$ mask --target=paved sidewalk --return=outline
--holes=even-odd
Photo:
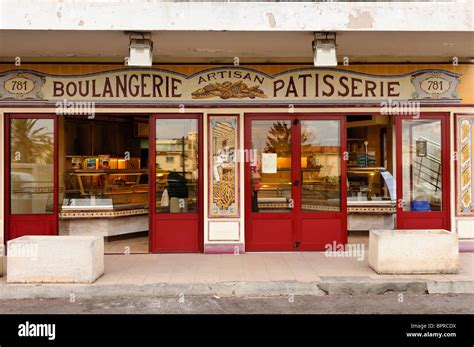
[[[105,255],[105,274],[93,284],[6,284],[6,277],[0,278],[0,299],[27,298],[65,298],[72,294],[84,297],[132,295],[155,296],[198,295],[212,295],[223,296],[240,295],[257,296],[294,294],[300,295],[351,294],[398,292],[435,293],[474,293],[474,253],[460,253],[460,273],[452,275],[379,275],[369,268],[366,255],[364,259],[327,257],[324,252],[299,252],[297,253],[249,253],[238,255],[176,254]]]

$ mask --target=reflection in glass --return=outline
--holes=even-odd
[[[402,122],[402,157],[403,191],[404,211],[421,212],[438,211],[442,211],[442,182],[441,159],[441,120],[424,120],[420,119],[416,120],[404,119]]]
[[[291,201],[292,196],[291,185],[291,122],[288,120],[262,121],[252,121],[252,148],[256,153],[256,160],[251,162],[252,178],[252,212],[290,212],[292,208]]]
[[[302,211],[311,212],[336,211],[340,211],[340,185],[341,181],[340,150],[340,122],[337,120],[310,120],[301,122],[301,166],[302,188],[302,200],[301,205]]]
[[[156,212],[161,213],[174,213],[193,212],[197,211],[198,159],[198,119],[156,119],[156,128]]]
[[[12,214],[53,214],[54,178],[54,119],[12,119],[10,123],[10,147],[11,151],[10,162],[10,175],[11,189],[10,200]]]

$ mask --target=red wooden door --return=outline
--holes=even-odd
[[[396,123],[397,151],[396,155],[397,161],[397,229],[445,229],[450,230],[450,204],[449,198],[450,194],[449,141],[449,118],[447,114],[423,114],[417,118],[410,116],[398,116]]]
[[[202,252],[202,220],[203,202],[202,185],[203,180],[202,167],[202,115],[194,114],[166,114],[150,116],[150,247],[151,252]]]
[[[56,235],[58,231],[58,167],[57,122],[55,115],[36,115],[22,114],[20,115],[7,115],[5,125],[5,210],[6,222],[5,226],[6,240],[10,240],[25,235]]]
[[[299,250],[326,250],[326,245],[347,244],[347,193],[346,162],[343,157],[346,150],[346,129],[344,116],[330,115],[297,115],[299,121],[295,133],[295,147],[294,152],[299,159],[295,162],[301,166],[295,166],[300,174],[301,182],[297,190],[297,203],[294,210],[297,223],[297,239],[300,244]]]
[[[342,116],[328,116],[305,114],[250,114],[245,116],[245,147],[249,158],[255,159],[247,161],[245,166],[246,206],[246,247],[248,251],[273,251],[324,250],[327,244],[338,243],[346,243],[346,178],[343,154],[345,149],[344,120]]]

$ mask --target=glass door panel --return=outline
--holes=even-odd
[[[341,179],[341,147],[340,134],[341,132],[339,120],[302,120],[301,125],[301,166],[302,188],[301,210],[304,212],[332,212],[341,210],[341,193],[340,189]]]
[[[425,119],[402,119],[402,175],[403,183],[402,187],[403,201],[403,211],[418,212],[442,211],[443,207],[442,186],[442,161],[441,154],[442,150],[441,131],[441,120]]]
[[[255,152],[256,158],[251,164],[252,207],[252,212],[291,212],[292,208],[292,183],[291,167],[292,155],[291,149],[292,133],[292,125],[290,120],[253,120],[251,123],[251,148]]]
[[[449,114],[434,113],[436,114],[422,114],[417,119],[407,116],[401,116],[396,118],[397,144],[397,173],[396,178],[397,196],[401,201],[397,205],[397,229],[443,229],[450,230],[450,183]]]
[[[198,119],[156,119],[156,155],[155,159],[156,171],[156,213],[177,213],[196,212],[198,204],[198,181],[199,177],[198,166]]]

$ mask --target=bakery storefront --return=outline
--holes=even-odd
[[[16,69],[6,65],[0,66],[0,104],[4,152],[2,176],[5,194],[3,214],[5,241],[24,235],[101,235],[105,237],[107,253],[189,252],[234,253],[249,251],[322,251],[329,245],[348,243],[348,232],[375,229],[447,229],[458,233],[461,238],[474,238],[474,173],[472,148],[474,133],[474,69],[469,65],[357,65],[332,69],[280,65],[242,66],[165,65],[148,69],[135,69],[106,65],[49,65],[35,64]]]

